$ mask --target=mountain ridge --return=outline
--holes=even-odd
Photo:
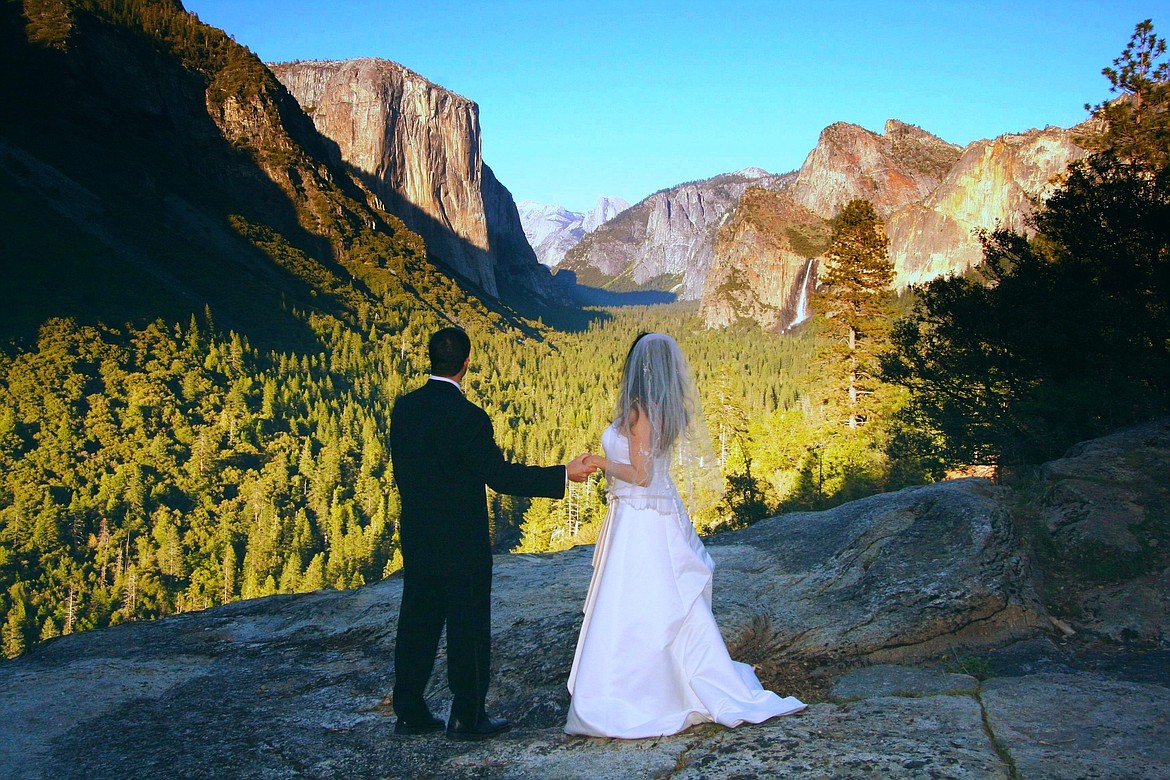
[[[669,290],[684,299],[698,298],[708,327],[722,327],[745,318],[770,329],[793,317],[793,302],[800,298],[801,275],[791,267],[804,261],[754,256],[731,241],[717,241],[718,231],[733,219],[749,185],[787,193],[790,200],[827,223],[847,201],[860,198],[871,201],[888,226],[896,289],[922,283],[938,276],[965,272],[983,259],[977,232],[1005,225],[1024,231],[1035,199],[1051,191],[1053,179],[1084,152],[1075,142],[1077,129],[1052,128],[1005,134],[960,147],[913,125],[890,118],[881,134],[842,121],[826,127],[797,173],[748,179],[757,168],[660,190],[577,244],[560,267],[573,272],[580,283],[602,289]],[[775,219],[766,218],[752,230],[753,240],[784,244],[783,235],[761,238]],[[666,225],[669,242],[656,238],[653,224]],[[741,187],[728,192],[725,185],[735,180]],[[699,203],[701,219],[689,218]],[[757,203],[747,209],[761,218]]]
[[[793,175],[789,174],[760,176],[753,173],[729,173],[660,190],[627,209],[585,237],[568,252],[558,269],[575,272],[578,284],[619,292],[631,289],[646,289],[670,292],[682,299],[698,299],[712,259],[716,232],[723,218],[748,187],[779,188]]]
[[[628,202],[620,198],[601,196],[590,210],[583,212],[573,212],[561,206],[545,204],[530,200],[522,201],[517,204],[521,223],[527,240],[534,250],[540,263],[554,269],[561,261],[566,253],[581,240],[585,234],[591,232],[610,220],[629,207]]]
[[[934,190],[961,155],[961,147],[949,143],[920,128],[891,118],[885,124],[883,133],[879,134],[853,124],[837,122],[822,131],[814,148],[803,163],[791,188],[792,199],[826,219],[832,219],[847,202],[857,199],[869,200],[883,218],[907,203],[921,200]]]

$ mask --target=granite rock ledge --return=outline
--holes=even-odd
[[[1166,468],[1170,460],[1170,420],[1162,420],[1079,445],[1014,490],[974,478],[904,490],[817,513],[786,515],[707,541],[716,563],[715,612],[733,647],[752,631],[767,634],[751,658],[765,679],[812,702],[803,714],[733,730],[707,724],[668,738],[628,741],[567,737],[561,729],[569,697],[565,688],[591,563],[591,547],[542,556],[500,556],[496,560],[492,710],[517,725],[502,738],[479,744],[448,742],[442,735],[394,738],[391,659],[401,579],[396,576],[354,591],[278,596],[50,640],[0,668],[0,775],[13,778],[358,778],[739,777],[846,778],[1170,778],[1170,645],[1165,628],[1170,589]],[[1076,557],[1087,543],[1107,555],[1141,547],[1143,567],[1126,578],[1092,582]],[[429,696],[433,710],[445,714],[449,705],[441,657]],[[1142,521],[1119,534],[1118,506]],[[1049,540],[1038,554],[1037,533]],[[1117,615],[1124,603],[1142,607]]]

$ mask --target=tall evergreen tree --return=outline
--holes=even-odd
[[[27,591],[23,583],[18,582],[8,589],[8,609],[2,630],[2,650],[5,658],[13,658],[23,653],[28,641],[29,623],[27,597]]]
[[[870,201],[854,200],[847,204],[833,221],[831,244],[826,256],[826,268],[819,281],[816,304],[824,319],[823,340],[819,353],[820,362],[831,368],[829,376],[838,380],[840,386],[829,389],[845,395],[845,421],[850,429],[855,430],[867,421],[872,407],[866,400],[876,389],[877,354],[884,348],[892,298],[893,266],[888,254],[889,242],[882,221]]]
[[[1092,130],[1081,140],[1094,151],[1110,151],[1120,159],[1152,168],[1164,167],[1170,160],[1170,64],[1162,59],[1166,53],[1166,42],[1154,33],[1152,20],[1148,19],[1136,25],[1134,33],[1121,55],[1113,61],[1114,67],[1106,67],[1101,72],[1110,80],[1110,91],[1118,95],[1116,99],[1093,106],[1086,104],[1085,108],[1093,113]]]

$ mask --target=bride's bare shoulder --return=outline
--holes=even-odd
[[[615,420],[612,426],[616,432],[627,438],[647,432],[649,428],[649,419],[640,405],[634,404],[622,418]]]

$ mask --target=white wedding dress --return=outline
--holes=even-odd
[[[713,562],[696,534],[664,462],[656,462],[652,482],[647,488],[613,479],[609,485],[609,510],[594,551],[594,570],[584,608],[584,618],[568,683],[572,698],[565,729],[566,733],[602,737],[639,738],[675,734],[701,722],[715,722],[731,727],[801,711],[807,706],[793,696],[784,698],[762,688],[751,666],[731,660],[711,610]],[[629,463],[629,440],[610,425],[601,438],[608,459]]]

